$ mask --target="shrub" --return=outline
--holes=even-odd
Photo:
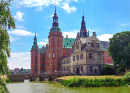
[[[127,77],[130,77],[130,72],[128,72],[123,76]]]
[[[10,81],[8,78],[4,81],[7,83],[11,82]]]

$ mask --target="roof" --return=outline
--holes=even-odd
[[[100,41],[105,49],[106,51],[108,49],[109,45],[109,41]]]
[[[72,48],[73,43],[74,45],[75,39],[75,38],[63,38],[63,48]]]
[[[50,32],[57,31],[61,32],[61,29],[58,27],[53,27],[49,30],[52,31]]]
[[[62,59],[70,57],[70,55],[66,55],[68,56],[63,56]]]

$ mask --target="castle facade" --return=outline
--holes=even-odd
[[[40,74],[44,73],[51,74],[59,73],[72,74],[94,75],[101,74],[101,70],[102,70],[105,63],[105,62],[110,63],[105,60],[108,60],[112,62],[112,59],[110,59],[105,56],[105,58],[104,59],[104,55],[108,54],[107,50],[108,46],[107,48],[104,47],[105,45],[107,46],[110,44],[106,45],[106,43],[108,42],[103,41],[99,41],[96,36],[96,34],[94,31],[92,36],[89,36],[89,32],[86,28],[85,24],[84,15],[82,17],[81,28],[79,32],[77,34],[76,38],[68,38],[68,34],[65,39],[63,37],[61,29],[59,28],[58,17],[56,12],[56,8],[55,7],[55,12],[53,18],[52,28],[50,30],[48,37],[48,44],[47,44],[41,48],[38,48],[36,34],[34,37],[34,41],[33,45],[31,49],[31,74]]]

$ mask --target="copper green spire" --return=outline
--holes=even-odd
[[[55,7],[55,12],[53,18],[52,29],[51,27],[50,31],[61,31],[59,27],[58,18],[56,11],[56,4]]]

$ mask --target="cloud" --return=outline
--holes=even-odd
[[[18,11],[14,17],[16,19],[20,21],[24,21],[24,19],[22,18],[24,14],[23,12],[22,14],[22,12],[18,10]]]
[[[38,7],[34,10],[38,11],[42,11],[42,7]]]
[[[30,52],[23,52],[19,53],[11,53],[10,59],[9,57],[8,60],[9,64],[8,64],[10,69],[19,68],[21,68],[30,69],[31,65],[31,61],[30,58],[31,60],[30,54],[31,56]]]
[[[72,7],[70,7],[68,3],[63,3],[62,9],[63,8],[67,13],[74,12],[78,9],[74,6]]]
[[[70,7],[69,4],[71,2],[78,2],[78,0],[18,0],[17,3],[19,3],[19,4],[24,6],[27,7],[35,7],[36,9],[34,10],[38,11],[42,11],[42,7],[46,8],[47,7],[50,5],[55,5],[55,1],[56,3],[56,5],[64,9],[66,12],[67,13],[73,12],[77,10],[78,9],[74,6]]]
[[[114,36],[111,34],[103,34],[99,36],[96,37],[100,40],[103,41],[109,41],[110,38]]]
[[[17,29],[12,30],[14,31],[8,31],[9,35],[10,34],[21,36],[34,36],[35,34],[25,30]]]
[[[63,32],[63,36],[65,39],[67,34],[68,36],[68,38],[76,38],[78,31],[79,30],[73,30],[69,32]]]
[[[17,25],[16,28],[19,29],[27,29],[23,26]]]
[[[14,41],[20,38],[14,38],[10,36],[10,41]]]
[[[45,17],[47,18],[51,18],[55,15],[53,14],[50,15]]]
[[[129,26],[127,25],[129,24],[120,24],[120,26],[125,27]]]
[[[42,41],[37,44],[39,45],[46,46],[47,42],[48,44],[48,39],[44,39],[44,42]]]

